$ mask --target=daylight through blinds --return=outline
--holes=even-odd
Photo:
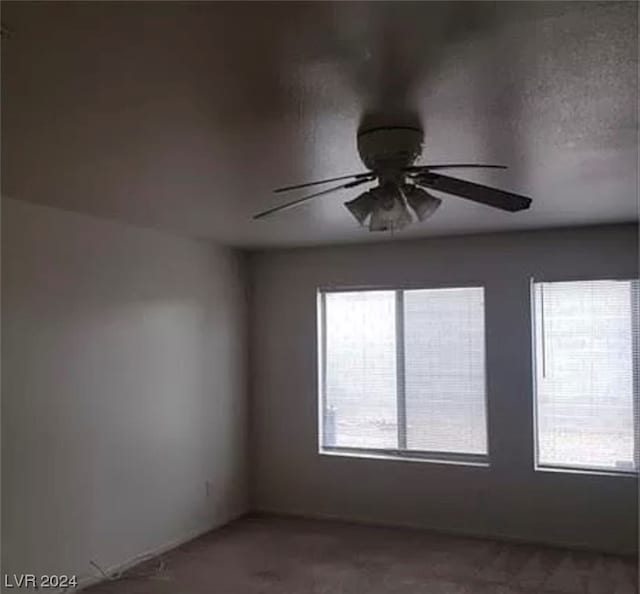
[[[326,448],[348,448],[446,455],[468,454],[482,456],[487,455],[484,329],[484,292],[481,287],[419,290],[324,292],[321,298],[323,382],[321,445]]]
[[[626,471],[637,469],[638,387],[638,281],[582,281],[580,282],[534,283],[536,355],[536,394],[537,450],[539,465]]]

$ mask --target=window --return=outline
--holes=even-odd
[[[638,343],[638,281],[629,281],[600,281],[533,283],[534,297],[536,385],[537,466],[624,472],[637,471],[638,389]]]
[[[373,453],[403,457],[485,463],[487,458],[485,387],[484,289],[476,287],[420,290],[381,290],[320,292],[320,373],[321,411],[320,446],[323,451]]]

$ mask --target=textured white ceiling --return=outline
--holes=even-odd
[[[423,162],[491,162],[509,165],[508,171],[455,172],[461,177],[529,195],[534,201],[531,210],[513,215],[449,196],[434,217],[397,235],[404,237],[638,220],[638,5],[633,2],[421,2],[259,3],[183,2],[2,2],[2,21],[14,31],[2,44],[2,194],[11,197],[249,247],[380,240],[382,236],[359,229],[342,204],[358,192],[333,194],[269,220],[253,221],[251,215],[289,198],[270,194],[274,187],[362,171],[354,139],[362,117],[389,124],[402,121],[406,112],[417,112],[425,128],[426,146]]]

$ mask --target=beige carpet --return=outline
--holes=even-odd
[[[161,564],[155,560],[133,569],[129,578],[100,584],[85,591],[91,594],[621,594],[637,594],[637,559],[476,539],[443,536],[415,530],[371,527],[344,523],[269,517],[240,519],[220,530],[212,532],[163,556]]]

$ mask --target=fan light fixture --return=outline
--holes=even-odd
[[[419,221],[424,221],[433,214],[438,209],[442,202],[440,199],[430,194],[424,190],[415,186],[405,184],[402,189],[408,203],[415,213]]]
[[[344,203],[347,208],[360,225],[364,226],[370,216],[369,231],[401,230],[413,221],[412,217],[407,205],[411,207],[419,221],[423,221],[433,214],[441,204],[441,200],[431,195],[422,189],[406,184],[401,189],[397,186],[391,184],[363,193],[355,199]]]

